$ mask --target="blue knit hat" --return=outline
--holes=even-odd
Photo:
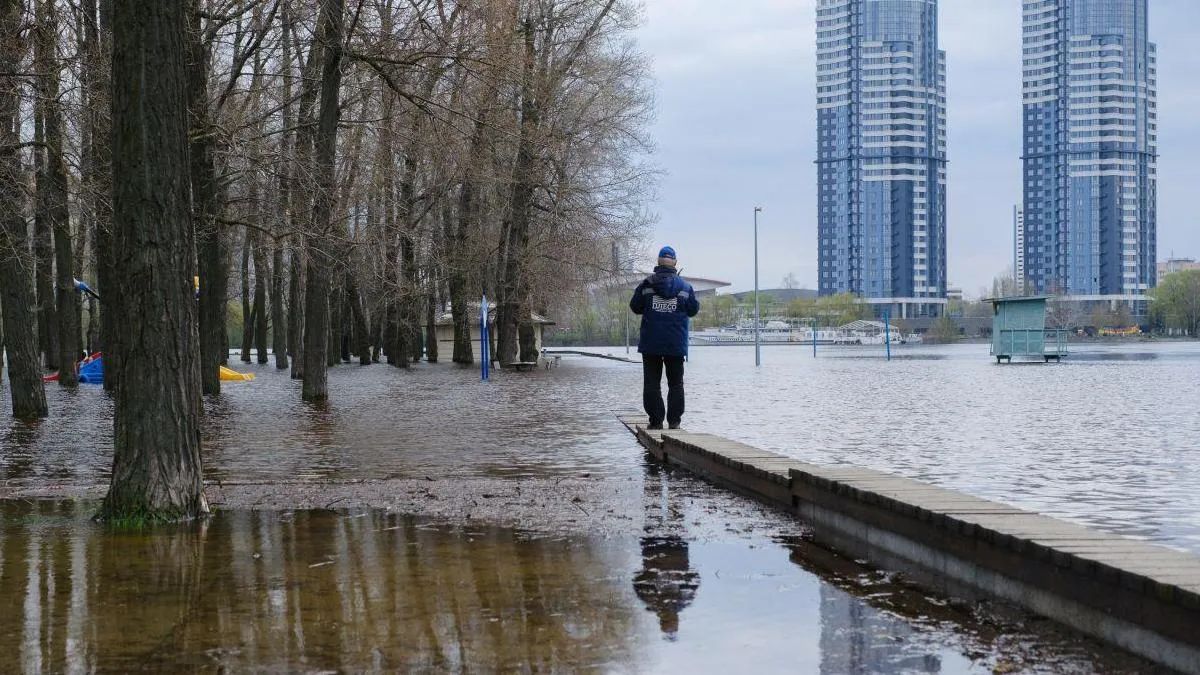
[[[669,246],[663,246],[658,255],[659,258],[668,258],[672,260],[676,260],[677,258],[675,250]]]

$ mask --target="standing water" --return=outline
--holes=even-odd
[[[203,460],[214,493],[240,482],[267,486],[203,523],[138,533],[110,532],[90,522],[94,501],[0,501],[0,599],[21,610],[0,613],[0,671],[255,670],[488,670],[725,671],[753,665],[760,671],[847,673],[904,672],[1126,672],[1147,670],[1146,664],[1011,609],[939,596],[806,543],[803,523],[691,479],[647,468],[642,451],[613,415],[637,406],[641,374],[638,365],[579,358],[552,369],[478,382],[478,372],[446,365],[395,368],[344,366],[330,371],[331,403],[316,407],[299,401],[299,384],[271,367],[240,366],[258,376],[252,383],[227,383],[220,399],[206,401]],[[1200,349],[1192,345],[1094,349],[1059,366],[994,366],[982,346],[899,348],[890,363],[867,349],[765,349],[763,368],[754,370],[752,350],[736,347],[697,348],[688,365],[688,428],[729,436],[811,461],[877,467],[1192,550],[1200,550],[1200,479],[1194,469],[1200,429],[1189,388],[1200,375]],[[0,495],[102,495],[111,460],[111,400],[99,387],[50,388],[50,419],[0,425]],[[383,509],[357,508],[301,510],[288,506],[307,485],[353,492],[358,481],[386,493],[394,484],[440,486]],[[511,509],[524,509],[520,528],[497,526]],[[546,502],[561,485],[582,495]]]
[[[995,365],[983,345],[897,347],[889,364],[880,348],[822,348],[815,360],[808,349],[780,346],[765,349],[762,369],[754,369],[752,347],[694,347],[687,368],[687,429],[719,434],[811,462],[872,467],[1116,532],[1200,553],[1200,344],[1176,343],[1078,347],[1062,364]],[[421,366],[404,373],[385,366],[343,366],[330,371],[331,403],[319,408],[299,401],[299,384],[268,366],[238,366],[259,375],[253,383],[226,383],[220,401],[208,401],[204,440],[205,470],[210,480],[244,480],[416,477],[448,471],[460,476],[551,477],[584,471],[614,479],[638,474],[640,450],[615,420],[612,412],[640,407],[641,371],[638,365],[577,357],[550,371],[498,376],[491,383],[479,383],[477,372],[447,365]],[[10,485],[104,483],[111,463],[111,400],[97,387],[82,386],[75,393],[50,386],[51,417],[36,426],[10,421],[0,428],[0,477]],[[9,409],[6,393],[0,393],[0,411]]]

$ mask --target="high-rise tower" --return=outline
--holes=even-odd
[[[938,49],[938,0],[819,0],[817,9],[818,205],[818,285],[822,295],[852,291],[880,310],[890,308],[893,316],[937,316],[946,303],[946,165],[945,54]]]
[[[1013,276],[1017,292],[1024,293],[1026,288],[1025,251],[1025,233],[1024,212],[1022,206],[1018,205],[1013,208],[1013,229],[1014,239],[1013,262]]]
[[[1156,175],[1157,131],[1155,45],[1148,41],[1147,0],[1024,0],[1023,13],[1024,272],[1034,291],[1067,295],[1081,301],[1129,301],[1136,309],[1156,282]]]

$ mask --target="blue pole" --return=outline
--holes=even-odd
[[[885,310],[884,314],[885,330],[885,340],[887,360],[890,361],[891,354],[890,345],[890,310]]]
[[[480,318],[481,324],[480,328],[481,346],[481,377],[482,381],[489,381],[490,355],[490,340],[488,320],[488,305],[486,294],[484,294],[481,301]]]

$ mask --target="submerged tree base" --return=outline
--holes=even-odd
[[[204,494],[200,494],[197,502],[190,507],[170,506],[154,507],[141,500],[125,500],[115,499],[111,493],[104,500],[93,519],[115,529],[143,529],[160,525],[175,524],[206,518],[212,514]]]

